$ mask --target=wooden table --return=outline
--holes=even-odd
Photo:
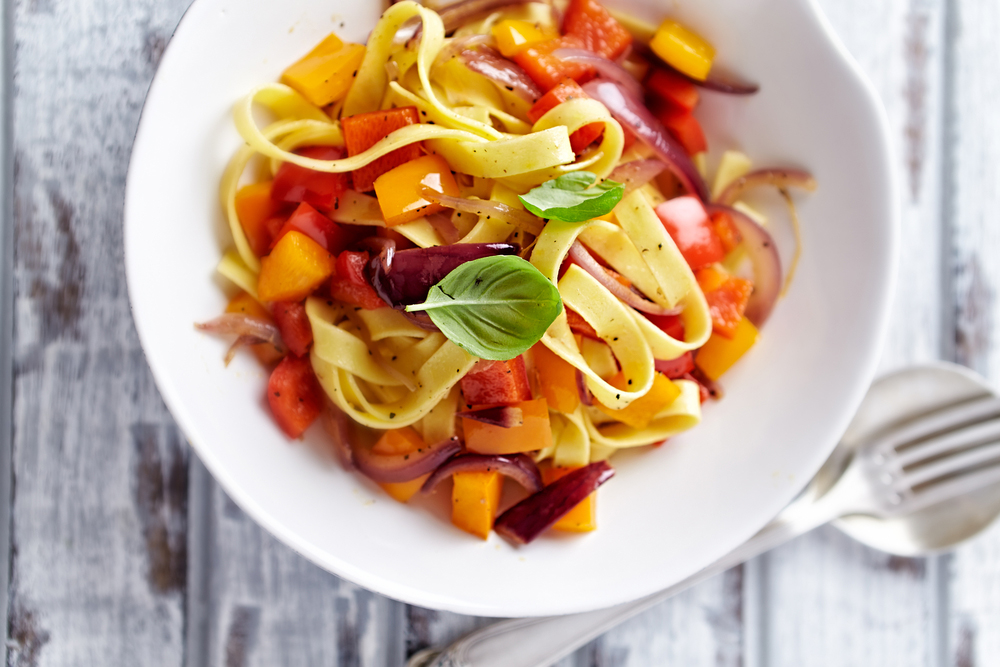
[[[0,479],[5,486],[0,511],[10,514],[9,532],[0,530],[0,548],[10,556],[7,596],[9,666],[400,666],[408,655],[488,621],[399,604],[329,575],[274,540],[229,500],[190,451],[155,389],[130,317],[122,259],[122,207],[128,158],[144,97],[166,43],[190,0],[21,0],[5,3],[3,89],[4,211],[13,224],[3,226],[0,303],[8,314],[0,331]],[[1000,4],[994,0],[820,0],[830,20],[881,93],[891,121],[903,206],[901,275],[882,370],[936,358],[952,359],[1000,380],[1000,347],[994,325],[1000,309]],[[616,629],[564,661],[561,666],[806,666],[1000,666],[1000,530],[999,526],[953,554],[925,559],[891,557],[862,547],[832,529],[823,529],[683,594]]]

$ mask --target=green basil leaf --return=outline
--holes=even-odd
[[[567,222],[583,222],[609,213],[622,198],[624,194],[624,185],[610,180],[606,180],[590,188],[596,179],[596,175],[585,171],[569,172],[543,184],[518,197],[526,208],[539,217]]]
[[[427,300],[421,304],[407,306],[407,311],[425,311],[447,338],[468,352],[483,359],[506,360],[516,357],[536,343],[560,313],[562,308],[561,298],[555,286],[530,263],[516,256],[488,256],[461,264],[430,289]]]

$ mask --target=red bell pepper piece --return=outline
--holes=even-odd
[[[662,373],[671,380],[683,378],[695,369],[693,352],[689,351],[683,354],[679,357],[673,360],[665,360],[655,359],[655,370]]]
[[[707,214],[701,202],[695,196],[682,196],[667,201],[656,207],[656,213],[693,271],[724,259],[726,253],[721,240],[711,225]]]
[[[594,69],[582,63],[564,61],[553,56],[552,52],[561,48],[570,48],[579,49],[585,46],[580,38],[569,35],[534,44],[515,55],[513,59],[542,90],[548,91],[555,87],[566,78],[571,78],[578,82],[589,80],[594,74]]]
[[[667,129],[678,141],[690,156],[707,150],[707,142],[700,124],[690,111],[678,108],[665,109],[659,115],[659,119]]]
[[[367,252],[344,251],[336,259],[336,273],[331,282],[330,291],[332,297],[342,302],[369,310],[388,306],[378,295],[365,277],[364,268],[368,262],[369,256]]]
[[[339,225],[304,201],[297,208],[280,229],[271,244],[271,249],[283,235],[290,231],[299,231],[309,237],[332,254],[338,254],[353,240],[352,236]]]
[[[572,332],[591,339],[598,340],[602,340],[598,335],[595,329],[578,313],[566,307],[565,311],[567,316],[568,324]]]
[[[731,216],[728,212],[722,211],[711,214],[710,219],[713,228],[719,237],[727,254],[733,251],[742,241],[742,237]]]
[[[532,399],[531,391],[523,358],[519,356],[507,361],[498,361],[480,360],[461,381],[461,388],[466,405],[512,405]]]
[[[573,79],[567,78],[549,91],[534,104],[528,112],[528,117],[531,122],[535,123],[550,110],[562,103],[572,99],[585,99],[589,98],[580,85],[576,83]],[[585,125],[574,132],[570,137],[571,147],[574,152],[580,153],[596,140],[603,134],[604,124],[599,122]]]
[[[272,306],[272,316],[281,334],[282,339],[292,353],[298,356],[306,355],[313,340],[312,328],[302,302],[274,302]]]
[[[566,12],[563,23],[563,32],[567,35],[577,37],[583,42],[584,48],[604,57],[613,60],[621,56],[632,42],[632,35],[600,4],[594,0],[571,0]]]
[[[305,202],[325,213],[330,212],[336,204],[337,198],[342,195],[347,188],[347,175],[342,173],[328,173],[316,171],[286,162],[279,169],[273,182],[271,194],[273,200],[287,202]],[[329,146],[313,146],[297,149],[295,153],[302,156],[320,160],[331,160],[343,158],[343,149]]]
[[[647,90],[661,100],[670,104],[677,108],[692,112],[699,100],[699,93],[697,87],[691,82],[677,73],[656,67],[645,83]]]
[[[323,404],[323,391],[307,358],[288,355],[278,365],[271,374],[268,384],[267,395],[269,405],[280,428],[291,438],[299,438],[319,415]]]
[[[685,329],[683,321],[679,315],[659,315],[643,313],[645,317],[668,335],[677,340],[683,341],[685,336]]]
[[[420,123],[417,107],[411,106],[359,114],[342,119],[342,126],[348,155],[353,156],[363,152],[394,131],[408,125]],[[402,164],[421,157],[422,153],[419,142],[395,150],[352,172],[354,188],[359,191],[366,192],[373,189],[375,180],[383,174]]]
[[[745,309],[753,290],[752,283],[745,279],[734,277],[729,277],[717,288],[705,293],[713,324],[713,330],[720,335],[730,339],[734,337],[737,326],[743,318]]]

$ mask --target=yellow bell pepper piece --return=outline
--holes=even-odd
[[[737,325],[731,340],[715,332],[696,354],[695,361],[696,366],[711,380],[717,380],[753,346],[758,336],[758,331],[754,325],[744,317]]]
[[[569,532],[589,532],[595,530],[597,526],[596,519],[596,490],[559,519],[552,527],[557,530]],[[571,467],[559,467],[543,465],[541,471],[543,482],[548,485],[576,469]]]
[[[580,401],[575,368],[539,342],[532,349],[532,355],[539,382],[543,395],[551,409],[564,413],[571,413],[575,411]]]
[[[650,43],[650,47],[659,57],[679,71],[698,80],[705,80],[711,68],[715,53],[715,49],[699,35],[672,20],[667,20],[662,23]]]
[[[431,473],[406,482],[392,483],[380,483],[379,486],[391,497],[401,503],[407,503],[420,489]]]
[[[435,213],[444,209],[442,205],[424,199],[421,192],[425,188],[453,197],[460,196],[460,192],[449,165],[443,158],[437,155],[426,155],[399,166],[379,176],[374,183],[375,192],[387,226],[396,226]]]
[[[595,406],[605,413],[621,422],[638,429],[645,428],[661,411],[672,403],[681,393],[680,388],[666,376],[656,372],[651,389],[643,396],[637,399],[621,410],[614,410],[603,405],[599,401],[595,401]],[[607,381],[610,385],[623,390],[627,389],[627,381],[622,371]]]
[[[334,273],[336,258],[312,239],[298,231],[291,231],[282,236],[269,255],[261,259],[261,269],[257,286],[258,296],[261,301],[299,301],[308,296],[326,279]]]
[[[497,43],[498,49],[503,56],[509,58],[517,54],[532,44],[548,40],[556,36],[551,33],[542,30],[534,24],[527,21],[509,19],[500,21],[492,28],[492,33]]]
[[[332,103],[344,97],[352,84],[365,54],[365,45],[350,43],[344,43],[332,32],[308,54],[285,70],[280,80],[300,93],[313,104],[321,107]]]
[[[493,526],[500,500],[503,484],[503,477],[496,471],[476,472],[457,473],[453,475],[452,508],[452,522],[456,527],[486,540]]]

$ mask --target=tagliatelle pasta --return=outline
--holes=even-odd
[[[665,52],[643,57],[630,49],[631,34],[594,0],[571,0],[562,36],[541,2],[501,9],[448,33],[438,13],[407,0],[387,9],[362,48],[330,38],[295,65],[295,76],[257,86],[233,106],[234,125],[246,144],[235,152],[221,178],[220,197],[233,240],[217,270],[245,294],[232,301],[225,316],[199,327],[236,336],[267,362],[284,355],[269,377],[268,401],[282,430],[296,438],[323,412],[341,457],[402,501],[450,476],[455,477],[453,520],[458,527],[485,538],[492,526],[517,543],[529,541],[545,526],[586,531],[597,525],[592,502],[563,514],[610,476],[607,460],[616,450],[660,443],[698,425],[703,401],[717,393],[716,379],[752,345],[758,332],[750,314],[769,311],[775,295],[753,287],[781,283],[777,253],[739,211],[700,200],[704,187],[689,155],[704,149],[704,137],[692,111],[698,90]],[[496,517],[497,474],[512,476],[533,494],[516,509]],[[658,100],[659,120],[633,94],[637,89]],[[743,254],[753,260],[753,280],[735,270]],[[352,80],[344,95],[329,94],[328,81]],[[259,126],[259,111],[274,118]],[[755,246],[740,242],[750,232]]]

